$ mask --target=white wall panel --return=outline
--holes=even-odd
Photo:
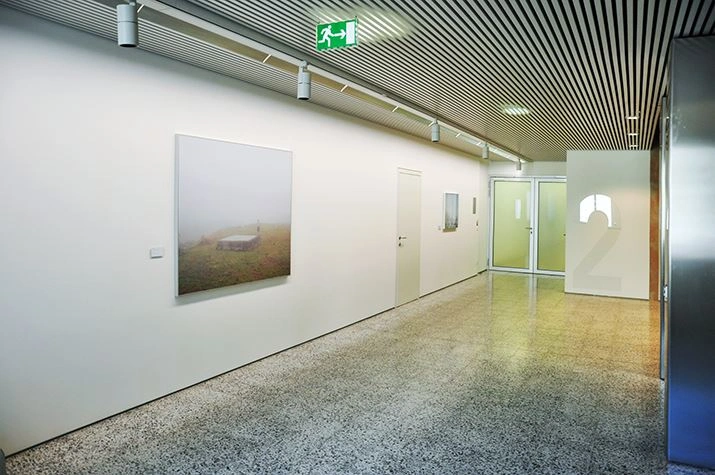
[[[650,204],[649,151],[569,151],[567,155],[567,210],[566,269],[565,288],[567,292],[647,299],[649,286],[649,208]],[[596,195],[608,197],[610,201],[604,198],[597,198]]]
[[[489,161],[489,175],[494,176],[523,177],[540,176],[546,176],[550,177],[566,175],[566,161],[550,161],[530,162],[522,163],[522,171],[517,171],[515,162],[509,161]]]

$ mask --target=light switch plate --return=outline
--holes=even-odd
[[[154,259],[157,258],[162,258],[164,255],[164,248],[162,247],[154,247],[150,249],[150,258]]]

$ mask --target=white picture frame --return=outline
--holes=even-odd
[[[443,232],[451,232],[456,231],[459,225],[459,194],[455,192],[444,192],[443,209],[443,226],[442,228]]]

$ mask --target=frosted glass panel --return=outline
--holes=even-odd
[[[530,214],[531,206],[530,200],[531,182],[494,181],[494,221],[493,244],[493,266],[523,269],[529,269],[530,252],[531,218]]]
[[[566,183],[560,182],[540,182],[538,187],[539,197],[538,222],[539,226],[538,235],[537,270],[564,272],[565,268],[565,233],[566,211]]]

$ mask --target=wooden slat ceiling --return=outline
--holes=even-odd
[[[581,2],[550,0],[518,1],[413,1],[373,0],[332,2],[313,0],[160,0],[163,3],[247,36],[358,82],[530,160],[563,160],[570,149],[650,149],[656,132],[660,98],[666,93],[668,53],[670,38],[715,34],[715,0],[652,1],[636,0]],[[166,25],[147,8],[140,16],[140,47],[287,94],[295,95],[295,74],[281,65],[240,56],[241,51],[194,35],[178,24]],[[41,0],[1,0],[4,4],[112,39],[114,32],[113,0],[72,0],[61,2]],[[399,114],[360,99],[356,91],[339,92],[327,82],[314,86],[313,102],[428,139],[429,125],[408,114]],[[315,26],[321,22],[359,18],[359,47],[319,52],[315,50]],[[442,132],[445,145],[475,154],[480,151],[475,145]],[[528,115],[508,115],[502,110],[507,106],[528,108]]]

